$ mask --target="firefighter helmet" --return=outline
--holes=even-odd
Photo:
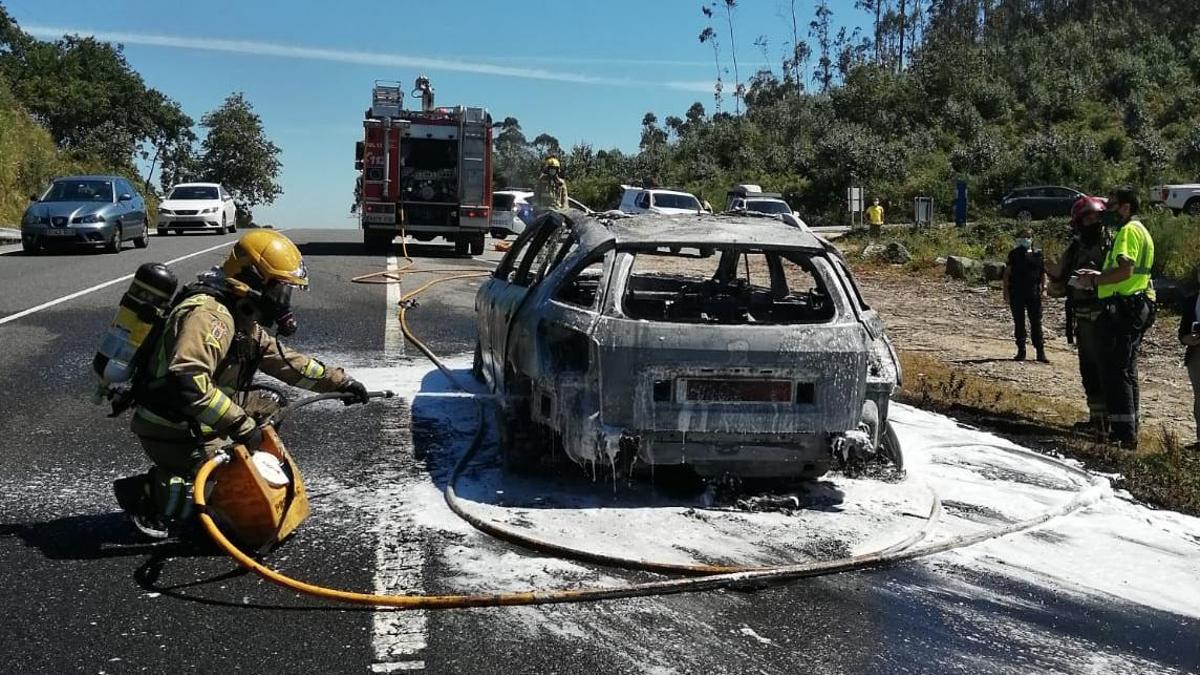
[[[1078,224],[1086,214],[1093,213],[1102,214],[1106,209],[1106,201],[1098,197],[1085,195],[1076,200],[1071,209],[1071,221]]]
[[[561,167],[560,161],[555,157],[550,157],[545,160],[545,166],[547,169],[552,168],[556,169],[560,169]]]
[[[248,232],[237,242],[223,266],[223,272],[228,279],[236,279],[258,289],[266,287],[270,282],[303,288],[308,286],[307,272],[300,252],[293,242],[277,231],[260,229]]]

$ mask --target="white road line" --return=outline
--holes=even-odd
[[[0,325],[7,323],[71,300],[128,280],[132,279],[135,274],[129,274],[58,298],[4,317],[0,318]],[[169,265],[213,251],[233,244],[235,241],[229,241],[170,260],[163,264]]]
[[[424,553],[422,544],[407,508],[412,492],[410,486],[421,478],[413,473],[400,469],[386,481],[388,487],[379,493],[374,591],[380,594],[418,593],[423,591]],[[427,644],[427,615],[425,611],[385,611],[373,613],[372,642],[373,654],[372,673],[389,673],[401,671],[424,670],[425,664],[422,655]],[[395,367],[404,354],[404,341],[396,315],[398,304],[402,293],[400,284],[387,284],[384,341],[384,361],[389,366]],[[384,422],[384,448],[403,448],[411,445],[411,430],[396,416]],[[398,261],[394,255],[387,260],[389,272],[398,270]]]
[[[401,294],[401,285],[396,283],[387,284],[384,341],[384,356],[388,366],[396,365],[392,360],[404,357],[406,345],[396,315]],[[398,258],[390,255],[387,259],[387,271],[394,271],[398,269]]]

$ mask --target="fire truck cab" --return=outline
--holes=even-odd
[[[492,189],[491,171],[492,127],[488,110],[478,107],[433,107],[433,93],[426,80],[419,89],[423,110],[405,110],[400,83],[376,81],[371,105],[364,118],[364,139],[356,146],[356,167],[360,172],[356,197],[364,244],[369,251],[385,251],[397,235],[409,235],[423,243],[439,237],[455,245],[457,254],[481,255],[490,220]]]

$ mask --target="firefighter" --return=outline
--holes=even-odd
[[[1154,260],[1154,245],[1151,235],[1142,223],[1135,218],[1139,207],[1139,198],[1132,187],[1118,189],[1108,204],[1105,213],[1106,224],[1116,229],[1112,245],[1105,257],[1102,269],[1083,269],[1078,271],[1083,287],[1095,289],[1104,306],[1099,328],[1105,344],[1104,387],[1110,441],[1126,448],[1136,448],[1138,427],[1139,395],[1137,368],[1137,353],[1143,336],[1155,319],[1155,295],[1150,275]]]
[[[1096,293],[1083,278],[1075,274],[1076,269],[1101,269],[1111,244],[1111,235],[1102,222],[1106,201],[1097,197],[1085,196],[1076,201],[1072,208],[1071,220],[1075,233],[1062,257],[1056,273],[1052,274],[1048,289],[1052,297],[1065,297],[1072,314],[1081,380],[1085,393],[1089,415],[1088,420],[1076,423],[1073,428],[1076,432],[1102,435],[1105,431],[1106,404],[1104,390],[1105,355],[1100,323],[1103,307]]]
[[[294,334],[297,324],[289,302],[293,288],[307,289],[308,277],[298,248],[282,234],[268,230],[250,231],[239,240],[223,265],[201,275],[198,282],[185,288],[178,297],[144,371],[133,385],[137,408],[131,426],[154,465],[147,474],[120,480],[114,486],[118,501],[140,531],[153,538],[165,538],[175,526],[186,526],[191,513],[190,482],[201,465],[223,446],[234,440],[253,450],[262,443],[261,421],[278,409],[279,399],[270,393],[250,388],[257,370],[288,384],[318,392],[343,392],[351,395],[344,403],[368,402],[367,389],[339,368],[327,367],[316,359],[285,347],[278,337]]]
[[[568,205],[568,191],[566,181],[560,176],[561,164],[556,157],[548,157],[545,162],[535,188],[535,205],[542,209],[565,209]]]
[[[1013,360],[1022,361],[1026,360],[1026,314],[1028,317],[1031,342],[1035,348],[1037,362],[1049,363],[1044,348],[1042,325],[1042,299],[1045,289],[1045,276],[1042,250],[1033,248],[1032,232],[1026,229],[1018,233],[1016,245],[1008,255],[1003,280],[1004,297],[1011,310],[1014,322],[1014,338],[1018,350]]]

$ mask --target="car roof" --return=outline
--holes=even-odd
[[[190,182],[188,183],[181,183],[173,186],[172,189],[180,187],[220,187],[220,184],[216,183],[206,182]]]
[[[63,176],[54,178],[52,182],[64,181],[67,180],[104,180],[108,181],[123,180],[128,180],[120,176],[110,175],[75,175],[71,176]]]
[[[813,234],[772,218],[764,218],[734,214],[688,214],[678,215],[648,214],[620,217],[604,214],[590,216],[578,211],[572,211],[569,215],[583,246],[594,247],[611,240],[618,246],[701,244],[708,246],[736,245],[799,248],[822,250],[826,247],[821,240]]]

